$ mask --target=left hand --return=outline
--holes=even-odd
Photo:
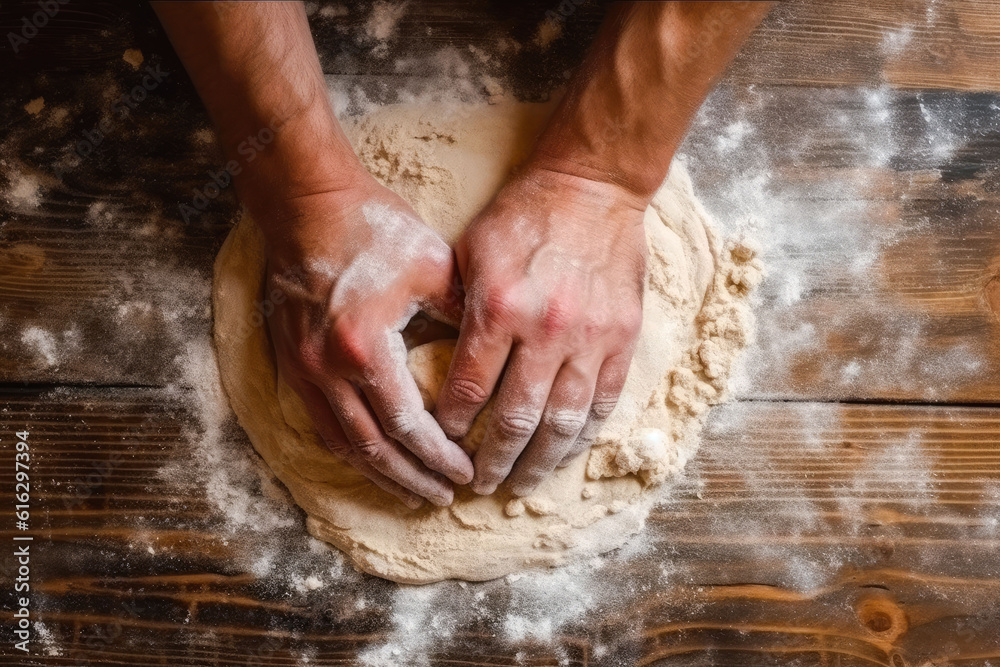
[[[518,495],[528,495],[552,471],[586,449],[614,407],[626,377],[642,320],[642,300],[647,252],[643,220],[646,202],[620,186],[542,168],[528,168],[508,183],[465,232],[456,247],[459,270],[466,288],[465,311],[456,350],[434,414],[449,438],[461,439],[500,381],[495,406],[482,443],[473,460],[475,475],[470,487],[479,494],[490,494],[509,476],[511,490]]]

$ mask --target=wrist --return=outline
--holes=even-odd
[[[532,202],[532,206],[560,211],[566,214],[555,219],[578,221],[588,226],[588,233],[600,227],[612,235],[641,220],[649,201],[645,196],[636,193],[618,183],[605,180],[574,163],[538,157],[528,162],[501,195],[500,199],[510,201],[512,206],[522,206],[525,199]]]
[[[538,141],[529,161],[550,169],[615,186],[632,194],[648,205],[665,178],[671,161],[683,138],[687,122],[670,111],[647,117],[644,113],[630,114],[608,109],[602,93],[595,91],[593,83],[588,81],[580,85],[583,90],[566,96]],[[665,101],[664,106],[676,106]]]
[[[598,193],[630,207],[644,210],[665,178],[666,169],[655,168],[642,173],[630,168],[623,168],[615,156],[607,152],[593,153],[579,145],[572,148],[557,149],[540,141],[524,171],[538,178],[546,174],[552,175],[554,182],[564,183],[574,189]]]
[[[348,240],[355,237],[358,214],[365,202],[373,197],[373,187],[379,186],[366,171],[360,168],[360,173],[350,179],[346,176],[337,180],[336,184],[325,183],[315,192],[293,194],[287,191],[271,193],[267,204],[253,209],[248,203],[247,208],[257,223],[263,235],[265,252],[272,263],[283,266],[298,264],[305,258],[335,249],[339,251],[349,245]]]
[[[239,196],[250,212],[262,223],[273,224],[296,217],[312,195],[355,189],[371,178],[358,159],[331,111],[319,110],[295,115],[285,119],[275,118],[238,141],[230,141],[228,167],[235,167],[234,178]]]
[[[767,3],[624,3],[611,9],[600,32],[535,149],[540,160],[555,163],[559,169],[615,184],[649,200],[665,178],[671,161],[697,109],[742,42],[769,7]]]

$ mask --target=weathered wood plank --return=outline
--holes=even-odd
[[[859,0],[800,0],[780,4],[751,38],[729,75],[731,81],[749,84],[824,86],[870,86],[884,84],[904,88],[986,90],[1000,90],[997,65],[1000,61],[1000,20],[994,3],[987,0],[964,2],[927,2],[916,0],[870,3]]]
[[[1000,393],[1000,325],[995,294],[1000,263],[1000,211],[995,164],[1000,145],[997,96],[832,89],[781,88],[752,90],[725,86],[714,93],[682,147],[700,195],[716,219],[730,232],[745,232],[762,243],[769,275],[761,289],[758,311],[759,342],[737,387],[740,396],[762,398],[874,399],[993,402]]]
[[[236,664],[287,665],[310,655],[311,664],[351,664],[359,653],[394,647],[443,665],[570,664],[574,665],[813,664],[916,664],[1000,655],[994,628],[1000,617],[1000,408],[744,402],[715,409],[704,445],[685,477],[651,518],[644,536],[628,548],[562,580],[532,579],[533,595],[510,580],[434,587],[425,606],[408,597],[410,588],[343,571],[329,573],[338,556],[309,546],[297,511],[286,525],[238,523],[222,511],[242,510],[238,495],[277,497],[246,476],[220,483],[204,461],[232,470],[254,456],[238,432],[208,442],[204,420],[187,394],[157,390],[88,391],[6,394],[0,403],[0,438],[26,426],[31,430],[34,495],[32,583],[38,614],[51,638],[38,646],[59,653],[36,663],[57,665],[84,658],[96,664],[141,664],[217,665]],[[11,449],[5,446],[0,457],[0,488],[10,489]],[[420,629],[421,643],[393,623],[400,609]],[[517,621],[556,624],[540,636],[519,634]],[[323,582],[315,591],[301,586],[309,574]],[[281,564],[262,566],[260,559],[280,554]]]

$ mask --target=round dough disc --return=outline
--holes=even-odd
[[[651,263],[645,289],[643,327],[624,392],[592,449],[557,471],[529,498],[515,500],[503,487],[487,498],[458,487],[452,507],[410,510],[331,454],[321,443],[298,397],[278,379],[265,321],[264,260],[261,235],[254,221],[245,215],[234,228],[217,258],[213,293],[216,349],[223,383],[235,413],[257,451],[307,514],[307,529],[313,536],[338,546],[362,570],[400,582],[421,583],[450,578],[486,580],[531,567],[550,566],[613,549],[641,529],[661,483],[675,476],[696,448],[701,413],[720,395],[732,356],[748,340],[749,322],[741,289],[733,289],[734,267],[749,275],[755,266],[751,251],[721,252],[704,211],[695,199],[683,165],[676,165],[644,217]],[[446,104],[381,108],[364,116],[342,120],[356,150],[372,174],[407,200],[450,244],[524,156],[551,110],[551,105],[508,103],[488,106]],[[433,405],[453,349],[451,341],[438,341],[410,350],[409,364],[429,408]]]

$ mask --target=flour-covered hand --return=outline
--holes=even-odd
[[[284,295],[268,321],[280,376],[301,397],[327,447],[381,487],[415,508],[426,498],[436,505],[450,505],[454,496],[451,482],[465,484],[472,478],[473,466],[467,455],[447,437],[423,405],[415,383],[406,366],[406,351],[400,331],[419,308],[458,319],[454,287],[457,276],[452,251],[399,197],[367,176],[348,188],[298,197],[282,207],[289,213],[266,230],[268,252],[267,293]]]
[[[479,494],[489,494],[509,476],[511,490],[520,496],[531,492],[544,477],[585,449],[613,408],[623,386],[641,324],[643,287],[647,249],[642,221],[646,203],[618,186],[544,169],[528,169],[509,183],[472,223],[456,247],[459,269],[466,287],[465,308],[456,350],[434,414],[450,438],[462,438],[499,382],[496,401],[484,439],[474,458],[475,476],[470,486]]]

